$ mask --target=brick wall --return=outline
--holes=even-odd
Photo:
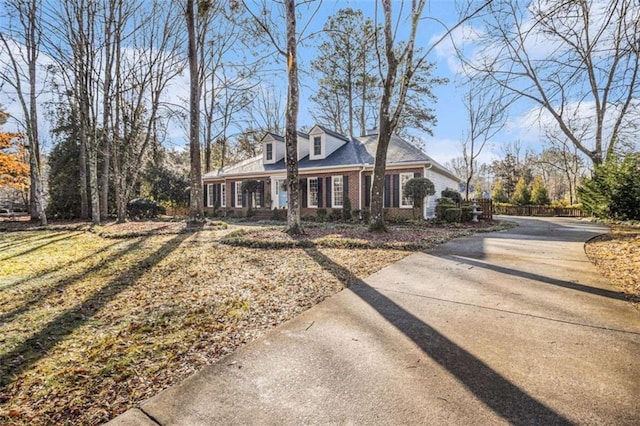
[[[366,189],[367,177],[372,177],[372,171],[363,171],[360,182],[360,170],[345,172],[309,173],[301,173],[300,177],[304,186],[303,190],[305,198],[308,202],[307,183],[309,178],[317,178],[322,180],[321,196],[322,200],[317,207],[307,207],[308,203],[301,202],[301,212],[302,216],[316,215],[319,208],[323,208],[329,212],[334,209],[331,198],[327,206],[327,178],[329,178],[330,185],[329,189],[332,190],[332,176],[342,176],[347,179],[349,198],[352,210],[368,210]],[[400,185],[394,186],[394,179],[399,179],[399,173],[409,173],[423,175],[425,170],[421,167],[394,169],[387,170],[386,174],[389,184],[388,192],[390,199],[384,213],[386,217],[400,216],[409,218],[413,218],[413,209],[400,207],[402,196]],[[220,209],[228,212],[233,211],[235,215],[244,215],[246,208],[236,207],[232,202],[233,188],[235,188],[235,182],[244,179],[226,179],[226,209]],[[271,183],[268,177],[252,177],[251,179],[261,180],[265,182],[265,205],[267,200],[267,194],[271,194]],[[205,212],[213,214],[213,207],[205,207]],[[222,183],[222,180],[205,182],[207,183]],[[393,203],[397,201],[397,208]],[[264,204],[261,208],[267,208]],[[341,210],[341,207],[335,208]]]

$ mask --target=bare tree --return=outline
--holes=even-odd
[[[188,39],[188,55],[190,86],[189,115],[189,141],[191,165],[190,170],[190,206],[189,213],[191,220],[200,220],[204,218],[204,213],[202,191],[202,181],[200,143],[200,88],[201,88],[199,75],[197,38],[196,33],[196,18],[197,10],[193,0],[186,0],[185,11]]]
[[[545,0],[494,0],[482,21],[483,25],[476,54],[465,61],[466,66],[489,77],[516,99],[527,100],[537,106],[542,114],[550,117],[562,134],[596,165],[615,152],[625,142],[633,140],[635,130],[640,122],[640,87],[638,83],[640,40],[640,4],[635,0],[610,0],[603,2],[581,0],[557,2]],[[585,123],[589,125],[589,135],[583,139],[578,133]]]
[[[576,203],[576,190],[581,176],[583,172],[584,162],[576,146],[571,143],[563,134],[559,134],[552,130],[546,129],[545,134],[545,138],[548,145],[547,149],[543,150],[537,158],[537,163],[542,167],[546,166],[561,174],[562,178],[566,183],[567,190],[570,204]]]
[[[0,82],[6,84],[12,88],[21,106],[24,118],[23,125],[25,127],[28,143],[30,174],[30,214],[32,220],[38,220],[41,224],[46,225],[47,221],[41,178],[40,141],[38,121],[37,80],[37,68],[41,45],[41,0],[20,1],[16,0],[8,0],[4,2],[6,13],[14,14],[19,23],[18,28],[14,31],[0,31],[0,56],[7,59],[0,60]],[[26,84],[26,89],[23,85],[23,79]],[[25,67],[28,72],[24,75]]]
[[[175,3],[158,1],[151,4],[143,13],[139,11],[128,25],[137,30],[132,32],[128,42],[130,46],[127,57],[118,59],[117,75],[126,74],[126,79],[120,78],[116,87],[115,115],[119,124],[111,126],[115,139],[112,145],[113,153],[114,187],[118,220],[120,223],[126,219],[126,207],[138,183],[151,147],[157,144],[159,113],[162,95],[170,81],[183,70],[183,56],[180,52],[183,40],[176,28],[181,18]]]
[[[415,45],[417,31],[426,2],[425,0],[412,0],[409,16],[410,26],[407,40],[401,42],[396,39],[398,27],[394,28],[394,19],[391,0],[381,0],[384,19],[383,29],[384,33],[384,46],[378,60],[383,89],[379,109],[379,129],[371,191],[370,218],[369,230],[375,232],[382,232],[386,231],[383,214],[383,190],[388,147],[392,136],[401,123],[408,98],[412,95],[411,91],[417,87],[412,83],[418,71],[431,69],[426,64],[428,55],[436,45],[449,36],[451,32],[484,9],[492,1],[489,0],[463,18],[455,25],[449,29],[425,51],[417,51]],[[427,116],[426,120],[432,122],[436,118]],[[439,82],[436,78],[433,83]],[[428,92],[428,84],[425,88]]]
[[[300,184],[298,176],[297,145],[297,123],[299,104],[299,92],[297,50],[296,19],[296,11],[295,0],[285,0],[286,18],[286,45],[288,86],[285,125],[285,138],[287,181],[287,186],[289,190],[288,201],[287,232],[293,234],[302,233],[300,214]]]
[[[296,26],[296,0],[284,0],[284,17],[286,22],[285,47],[284,49],[280,40],[281,36],[277,31],[278,27],[272,17],[269,6],[265,1],[260,7],[260,13],[255,13],[253,9],[243,2],[246,11],[251,17],[251,22],[255,25],[254,32],[267,39],[280,55],[286,59],[287,69],[287,100],[285,118],[285,145],[288,195],[287,232],[294,234],[303,232],[301,225],[300,208],[300,184],[298,174],[297,143],[297,123],[299,104],[299,91],[297,47],[303,37],[304,31],[319,9],[321,2],[317,3],[315,10],[311,13],[306,25],[299,33]],[[305,5],[308,2],[300,2]]]
[[[468,91],[464,99],[464,103],[467,114],[469,128],[462,143],[462,156],[465,168],[465,199],[469,201],[469,189],[474,176],[478,159],[488,141],[502,130],[506,121],[506,106],[502,103],[505,98],[499,89],[495,90],[472,78],[468,83]]]
[[[382,0],[384,19],[384,49],[386,73],[383,77],[383,90],[380,103],[379,128],[374,169],[371,188],[370,223],[369,230],[376,232],[387,231],[383,215],[383,193],[387,153],[391,137],[397,127],[404,105],[412,75],[416,66],[414,62],[414,47],[417,30],[425,4],[424,0],[412,1],[410,30],[408,39],[403,49],[398,52],[395,37],[396,33],[393,28],[392,0]],[[395,106],[391,106],[397,83],[399,85],[398,96]],[[425,61],[423,56],[418,62]]]

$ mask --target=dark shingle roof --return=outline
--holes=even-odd
[[[337,137],[347,142],[326,158],[321,160],[311,160],[306,156],[300,159],[298,165],[300,170],[327,167],[373,165],[375,161],[375,154],[377,146],[377,135],[374,134],[356,138],[351,140],[344,136],[331,131],[321,126],[317,126],[327,133]],[[391,139],[387,154],[387,164],[396,164],[422,162],[431,164],[436,170],[452,178],[460,180],[454,174],[438,163],[425,153],[400,137],[394,135]],[[283,159],[274,164],[264,164],[262,155],[260,155],[214,172],[207,173],[204,178],[260,173],[287,170]],[[271,133],[275,140],[285,140],[281,136]]]

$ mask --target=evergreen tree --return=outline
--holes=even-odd
[[[546,205],[550,204],[550,200],[548,194],[548,192],[541,177],[540,176],[536,176],[533,181],[532,189],[531,194],[531,203],[535,205]]]
[[[511,198],[511,203],[519,205],[529,205],[531,200],[531,194],[527,185],[524,177],[520,177],[517,182],[515,187],[514,192]]]
[[[495,181],[492,192],[491,197],[494,202],[505,203],[509,200],[504,188],[503,181],[499,179]]]
[[[47,209],[47,215],[52,217],[64,219],[70,219],[79,218],[81,213],[80,182],[80,171],[77,159],[79,155],[80,148],[76,140],[72,137],[65,137],[58,142],[53,148],[49,157],[49,165],[50,169],[49,178],[49,201]]]

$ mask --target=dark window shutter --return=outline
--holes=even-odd
[[[235,182],[231,182],[231,207],[236,207],[236,186]]]
[[[343,192],[345,196],[348,196],[349,194],[348,175],[344,175],[343,178]]]
[[[332,184],[332,178],[328,176],[325,180],[326,184],[326,204],[325,202],[326,207],[330,208],[331,206],[331,201],[333,189]]]
[[[248,195],[249,194],[245,191],[243,191],[242,194],[242,207],[247,207]]]
[[[224,183],[220,184],[217,184],[216,187],[216,197],[218,206],[221,206],[222,204],[222,185],[224,185]]]
[[[206,207],[208,204],[208,185],[206,184],[204,185],[203,186],[203,198],[204,206]]]
[[[365,207],[370,207],[371,186],[371,175],[367,175],[366,177],[365,175]]]
[[[300,189],[302,196],[302,206],[303,208],[307,208],[308,201],[307,200],[308,196],[307,191],[307,180],[306,178],[302,178],[301,180],[300,178]]]
[[[392,174],[393,188],[393,207],[399,207],[400,188],[399,181],[399,176],[398,174],[394,174],[393,176]]]
[[[260,181],[259,190],[259,202],[261,207],[264,207],[265,205],[265,183],[264,181]]]
[[[318,208],[322,208],[323,192],[322,187],[324,186],[322,185],[323,181],[322,178],[317,178],[317,184],[318,188],[317,193],[317,204]]]
[[[385,175],[384,186],[384,207],[386,207],[387,208],[391,206],[391,176],[389,175]]]
[[[421,173],[417,172],[414,173],[414,178],[419,178],[421,177]]]

